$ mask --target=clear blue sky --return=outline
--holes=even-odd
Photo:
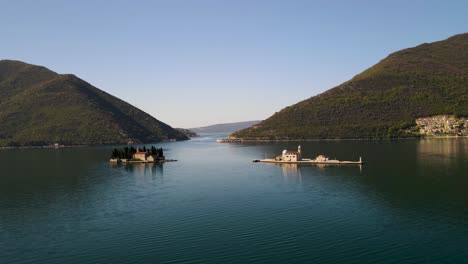
[[[345,81],[397,50],[427,42],[441,40],[458,33],[468,32],[468,1],[318,1],[208,0],[126,1],[42,1],[0,0],[0,59],[14,59],[45,66],[59,73],[71,73],[151,114],[160,120],[177,127],[192,127],[224,122],[264,119],[285,107],[320,93]]]

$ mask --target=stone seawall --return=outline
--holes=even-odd
[[[455,135],[458,136],[468,136],[468,119],[466,118],[447,115],[436,115],[438,116],[425,117],[416,119],[416,123],[418,131],[421,135],[430,136]]]

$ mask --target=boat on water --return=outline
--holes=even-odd
[[[324,155],[319,155],[314,159],[306,158],[302,158],[301,146],[298,146],[298,151],[293,151],[283,150],[282,154],[275,158],[255,160],[253,162],[275,163],[280,164],[322,164],[345,165],[350,165],[354,164],[359,165],[363,164],[362,158],[360,156],[358,161],[342,161],[334,159],[329,158]]]

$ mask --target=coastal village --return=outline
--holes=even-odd
[[[425,117],[416,119],[417,129],[421,135],[430,136],[468,136],[468,118],[458,118],[454,116],[446,115],[436,115],[438,116]]]

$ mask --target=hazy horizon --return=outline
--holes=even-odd
[[[361,1],[351,3],[340,1],[240,1],[232,2],[210,1],[181,1],[133,2],[117,1],[112,3],[84,1],[77,2],[45,1],[37,2],[3,1],[0,22],[3,37],[0,43],[0,59],[11,59],[44,66],[59,73],[72,73],[95,86],[132,104],[173,127],[192,128],[216,124],[266,119],[277,111],[329,89],[347,80],[398,50],[448,38],[453,35],[466,32],[466,13],[468,3],[461,1],[442,2],[436,1],[388,1],[384,3]]]

